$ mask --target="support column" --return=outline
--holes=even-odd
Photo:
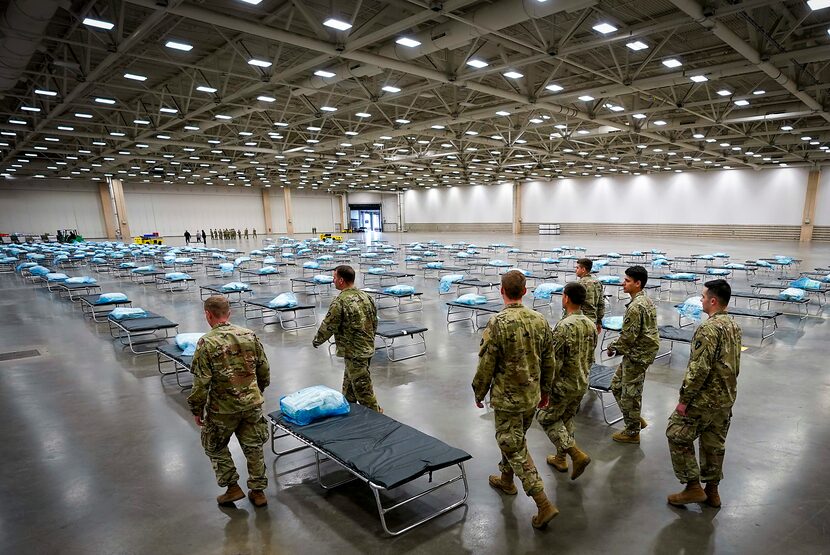
[[[127,217],[127,212],[122,181],[119,179],[112,179],[110,183],[112,195],[114,200],[117,218],[117,228],[120,233],[120,237],[122,241],[129,242],[131,235]],[[148,231],[155,231],[153,230],[145,230]]]
[[[272,224],[271,205],[270,198],[269,189],[263,187],[261,190],[264,219],[265,230],[265,234],[272,234]]]
[[[110,194],[110,189],[108,183],[99,182],[99,193],[101,202],[101,206],[105,227],[106,239],[116,239],[116,231],[115,216],[113,212],[113,200]]]
[[[801,223],[800,242],[809,242],[812,240],[817,198],[821,171],[817,169],[809,172],[802,219]]]
[[[288,187],[284,187],[284,205],[285,211],[286,231],[288,235],[294,235],[293,212],[291,196],[291,189]]]
[[[521,190],[522,184],[518,181],[513,181],[513,206],[512,229],[513,234],[520,234],[522,221],[521,214]]]
[[[340,214],[341,228],[341,232],[347,229],[349,220],[347,216],[347,196],[345,192],[344,194],[340,195]]]

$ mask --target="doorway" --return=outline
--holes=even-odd
[[[361,231],[378,232],[382,232],[382,213],[380,204],[350,204],[350,226],[352,230]]]

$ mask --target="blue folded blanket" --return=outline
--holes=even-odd
[[[65,280],[65,283],[70,284],[93,284],[97,283],[97,280],[89,276],[80,276],[78,277],[71,277]]]
[[[45,276],[47,281],[52,282],[64,282],[70,277],[63,273],[47,273]]]
[[[119,263],[119,268],[124,269],[128,269],[135,268],[137,264],[130,262]]]
[[[329,275],[324,275],[320,274],[322,275],[316,275],[312,278],[315,283],[320,284],[329,284],[333,282],[333,277]]]
[[[488,265],[498,267],[507,267],[511,265],[511,264],[503,260],[497,259],[493,260],[489,260]]]
[[[38,276],[44,276],[50,273],[49,269],[42,266],[36,265],[29,268],[28,270],[31,275]]]
[[[733,269],[746,269],[746,265],[745,264],[737,263],[729,263],[725,265],[726,268]]]
[[[367,270],[367,273],[375,275],[385,274],[388,271],[384,268],[376,267],[372,267]]]
[[[221,290],[225,292],[244,291],[250,290],[247,284],[240,282],[230,282],[221,286]]]
[[[730,270],[726,269],[722,269],[710,268],[708,269],[707,270],[707,274],[712,275],[725,276],[730,274]]]
[[[142,308],[120,308],[116,308],[109,313],[111,317],[117,320],[137,318],[144,318],[148,317],[148,313]]]
[[[544,257],[540,259],[540,262],[547,264],[556,264],[560,262],[558,258]]]
[[[278,270],[276,267],[270,266],[263,266],[263,267],[257,270],[256,273],[260,275],[278,274]]]
[[[557,293],[563,291],[564,285],[557,283],[542,283],[535,288],[533,292],[533,297],[539,299],[543,299],[547,300],[551,299],[553,293]]]
[[[350,410],[349,404],[342,393],[321,385],[305,388],[280,398],[280,408],[282,416],[291,423],[299,426],[303,426],[327,417],[338,415],[348,414]]]
[[[622,329],[624,317],[622,316],[605,316],[602,320],[602,327],[611,331],[621,331]]]
[[[789,286],[793,288],[808,290],[821,290],[821,282],[806,277],[802,277],[798,279],[790,282]]]
[[[405,261],[418,261],[422,260],[422,257],[420,256],[412,255],[405,257]]]
[[[186,273],[182,272],[170,272],[165,274],[165,278],[169,281],[182,281],[191,279],[190,275]]]
[[[193,356],[196,350],[199,341],[204,334],[205,333],[178,333],[175,338],[175,341],[178,347],[183,350],[182,355],[185,356]]]
[[[382,259],[377,261],[377,264],[384,265],[394,265],[395,263],[395,261],[391,259]]]
[[[680,315],[697,320],[700,320],[702,315],[703,309],[700,297],[691,297],[687,299],[680,305],[676,309]]]
[[[424,266],[428,269],[440,269],[444,267],[444,264],[440,262],[430,262]]]
[[[304,263],[303,264],[303,268],[311,269],[315,269],[320,268],[320,264],[318,262],[314,261],[309,261]]]
[[[465,276],[462,274],[450,274],[442,277],[439,282],[439,292],[446,293],[450,291],[452,284],[458,281],[463,280]]]
[[[596,277],[599,282],[603,284],[618,284],[622,283],[622,279],[618,276],[606,275],[600,275]]]
[[[235,267],[233,263],[220,263],[219,265],[219,269],[221,273],[233,273]]]
[[[142,266],[131,270],[131,273],[138,273],[154,271],[155,269],[154,265],[145,265],[147,266]]]
[[[234,266],[238,266],[242,264],[251,260],[251,259],[252,258],[243,256],[244,257],[237,257],[234,261]]]
[[[692,281],[696,278],[695,274],[689,273],[682,272],[678,273],[674,273],[668,274],[663,277],[670,280],[687,281]]]
[[[109,293],[104,293],[100,294],[98,298],[94,304],[104,304],[114,302],[130,302],[126,294],[119,292],[111,292]]]
[[[454,302],[467,305],[477,305],[484,304],[488,301],[483,295],[473,294],[466,294],[460,296],[456,298]]]
[[[415,287],[410,285],[398,284],[397,285],[391,286],[384,289],[385,293],[397,295],[410,295],[415,293]]]
[[[275,298],[268,302],[268,306],[272,308],[292,308],[298,306],[298,300],[294,293],[290,292],[278,294]]]
[[[779,293],[778,297],[783,300],[789,300],[800,301],[805,299],[808,293],[803,289],[791,287],[784,290]]]

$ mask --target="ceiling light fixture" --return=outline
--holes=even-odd
[[[733,93],[732,92],[726,89],[722,89],[717,91],[717,94],[721,96],[729,96]]]
[[[630,42],[625,45],[630,49],[634,51],[638,51],[643,50],[648,48],[648,45],[643,42],[638,40],[639,41]]]
[[[110,30],[114,28],[114,23],[87,17],[82,21],[84,25],[95,28],[106,30]]]
[[[201,86],[197,86],[196,89],[197,91],[209,93],[216,93],[218,89],[209,86],[205,86],[203,85]]]
[[[708,81],[707,77],[703,75],[694,75],[690,77],[690,80],[696,83],[700,83]]]
[[[618,30],[617,27],[605,22],[593,26],[593,29],[598,32],[603,34],[607,34],[612,33]]]
[[[382,91],[393,93],[397,93],[401,92],[401,89],[397,87],[389,85],[386,85],[382,87]]]
[[[327,18],[323,23],[323,25],[341,31],[345,31],[351,28],[353,24],[334,18]]]
[[[421,42],[415,39],[408,37],[401,37],[396,40],[396,43],[406,47],[413,48],[421,45]]]
[[[257,96],[257,100],[264,102],[270,103],[275,102],[276,98],[274,97],[263,95]]]
[[[483,60],[475,58],[471,59],[470,59],[465,63],[469,66],[479,69],[486,67],[490,64],[489,63]]]
[[[548,84],[545,88],[550,91],[553,92],[559,92],[565,89],[561,86],[556,84]]]
[[[177,41],[170,40],[165,43],[166,47],[177,50],[181,51],[188,52],[192,50],[193,46],[189,44]]]
[[[330,71],[324,70],[320,69],[322,70],[318,70],[314,71],[314,75],[325,78],[328,78],[335,77],[336,73]]]
[[[523,74],[513,70],[509,70],[509,71],[503,73],[504,76],[511,79],[519,79],[523,77]]]
[[[147,77],[142,75],[129,73],[125,73],[123,76],[124,78],[137,81],[141,81],[142,82],[147,80]]]
[[[674,68],[679,67],[683,64],[680,61],[674,58],[670,58],[662,61],[663,65],[669,68]]]
[[[95,102],[108,105],[113,105],[117,102],[113,99],[106,98],[100,97],[98,97],[94,99]]]
[[[34,93],[39,95],[51,97],[57,96],[58,93],[56,91],[52,91],[47,89],[36,89],[35,88]]]
[[[595,100],[594,97],[593,97],[589,95],[583,95],[578,97],[578,100],[585,102],[589,102]]]

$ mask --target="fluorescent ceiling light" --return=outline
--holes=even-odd
[[[217,119],[224,120],[228,120],[232,119],[232,116],[221,114],[216,114],[215,117]]]
[[[407,37],[401,37],[396,40],[396,43],[401,45],[407,47],[413,48],[421,45],[421,42],[415,39]]]
[[[632,117],[636,119],[645,119],[647,116],[644,114],[640,113],[637,113],[632,115]]]
[[[60,125],[56,127],[58,130],[67,131],[74,131],[74,127],[68,126],[64,126]]]
[[[165,113],[174,114],[178,113],[178,110],[174,108],[166,107],[161,107],[158,111]]]
[[[382,90],[388,92],[393,93],[397,93],[401,91],[401,89],[397,87],[389,85],[382,86]]]
[[[589,102],[595,100],[594,97],[593,97],[589,95],[583,95],[579,97],[578,96],[578,100],[585,102]]]
[[[250,59],[247,63],[250,65],[263,68],[267,68],[271,66],[272,62],[264,60],[253,58],[254,59]]]
[[[209,86],[197,86],[195,90],[208,93],[213,93],[217,92],[217,89]]]
[[[182,129],[186,130],[191,131],[198,131],[201,129],[197,126],[187,125]]]
[[[142,75],[135,74],[129,73],[125,73],[123,76],[124,78],[137,81],[142,81],[140,82],[146,81],[147,77]]]
[[[114,23],[87,17],[83,20],[83,24],[92,27],[106,30],[110,30],[114,27]]]
[[[481,68],[487,67],[489,64],[485,61],[480,59],[475,58],[467,60],[466,64],[469,66],[480,69]]]
[[[406,124],[410,123],[410,120],[401,118],[399,118],[394,121],[397,123],[402,124]]]
[[[789,131],[793,130],[793,127],[789,125],[785,125],[780,127],[780,130],[785,131]]]
[[[270,103],[275,102],[275,97],[273,97],[265,95],[261,95],[257,97],[257,100]]]
[[[27,123],[26,121],[22,120],[12,119],[10,119],[8,120],[10,124],[22,125],[26,125]]]
[[[94,100],[95,102],[108,105],[113,105],[117,102],[113,99],[106,98],[100,97],[96,97]]]
[[[323,106],[319,109],[326,112],[332,112],[337,111],[337,108],[336,107],[328,106]]]
[[[314,75],[325,78],[328,78],[335,77],[336,73],[330,71],[324,70],[315,70]]]
[[[755,90],[757,91],[753,91],[753,95],[761,95],[765,94],[766,91],[764,90]]]
[[[471,130],[469,130],[465,132],[465,134],[473,136],[478,135],[478,132]]]
[[[432,125],[431,128],[433,129],[440,130],[445,129],[445,126],[441,125]]]
[[[166,47],[177,50],[188,52],[192,50],[193,46],[189,44],[181,42],[169,40],[165,44]]]
[[[703,75],[695,75],[690,77],[690,80],[696,83],[700,83],[708,81],[707,77]]]
[[[830,0],[808,0],[807,3],[811,10],[818,10],[830,7]]]
[[[357,117],[366,118],[371,117],[371,114],[366,112],[359,112],[354,115]]]
[[[721,96],[729,96],[733,93],[732,92],[726,89],[722,89],[717,91],[717,94]]]
[[[345,135],[354,136],[358,135],[358,132],[354,131],[345,131],[344,133]]]
[[[287,127],[288,125],[287,123],[281,122],[274,122],[274,125],[280,127]]]
[[[47,89],[35,89],[34,92],[39,95],[51,97],[57,96],[58,93],[56,91],[52,91]]]
[[[638,40],[639,41],[635,41],[627,43],[626,46],[630,49],[634,51],[638,51],[643,50],[648,48],[648,45],[643,42]]]
[[[74,113],[75,117],[86,119],[91,119],[93,116],[91,114],[85,113]]]
[[[19,108],[23,111],[32,112],[40,112],[41,110],[40,108],[27,106],[22,106]]]
[[[133,123],[141,125],[149,125],[151,122],[148,120],[139,119],[135,119],[134,121],[133,119]]]
[[[329,18],[323,22],[323,25],[333,28],[337,30],[344,31],[349,29],[353,26],[350,23],[339,20],[335,18]]]
[[[122,132],[110,132],[110,133],[111,136],[122,137],[126,135]]]
[[[257,5],[261,3],[263,1],[261,0],[240,0],[243,2],[252,5]]]
[[[321,127],[315,126],[308,126],[306,129],[310,131],[320,131],[321,129]]]
[[[693,138],[699,139],[703,139],[705,137],[703,134],[699,133],[695,133],[694,135],[693,133]]]
[[[510,112],[501,110],[496,112],[496,115],[503,116],[508,116],[512,114]]]
[[[652,122],[652,124],[656,126],[662,126],[666,125],[666,122],[663,120],[657,120]]]
[[[669,68],[675,68],[681,66],[682,64],[680,61],[674,58],[670,58],[662,61],[663,65]]]
[[[511,79],[519,79],[523,77],[523,74],[520,73],[516,71],[511,70],[504,73],[503,74],[504,76]]]
[[[739,99],[741,100],[736,100],[735,103],[738,106],[745,106],[749,105],[749,101],[744,99]]]
[[[603,34],[608,34],[614,32],[618,30],[614,25],[604,22],[593,26],[594,30]]]
[[[161,134],[159,135],[157,135],[156,138],[163,140],[169,140],[170,138],[170,136]]]

